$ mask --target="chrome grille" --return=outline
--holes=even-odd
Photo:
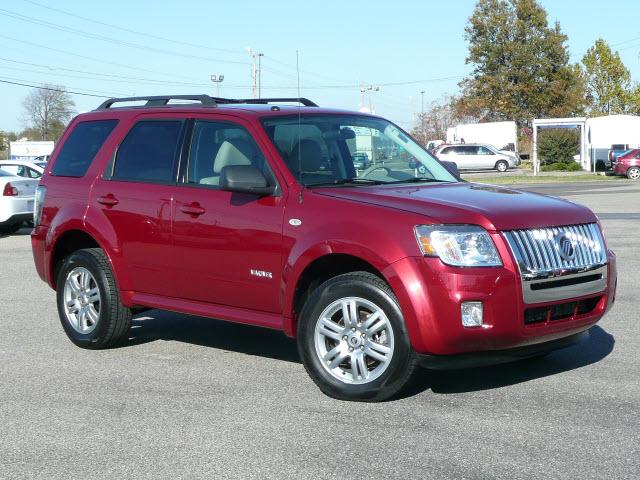
[[[606,263],[606,252],[603,237],[597,224],[575,225],[534,229],[505,231],[504,234],[519,265],[523,277],[551,276],[560,273],[570,271],[582,271]],[[568,242],[572,248],[566,247],[573,255],[569,255],[562,251],[562,242]]]

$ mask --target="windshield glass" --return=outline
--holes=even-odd
[[[398,127],[386,120],[363,115],[307,114],[263,119],[263,125],[267,133],[292,173],[306,186],[325,185],[369,184],[416,182],[454,182],[458,181],[446,168]]]
[[[5,170],[0,169],[0,177],[14,176],[14,175],[10,173],[5,171]]]

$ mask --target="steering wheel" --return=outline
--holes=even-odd
[[[363,171],[360,176],[361,178],[365,178],[371,173],[377,170],[385,170],[385,171],[388,176],[391,172],[391,170],[390,169],[382,165],[377,164],[379,165],[373,165]]]

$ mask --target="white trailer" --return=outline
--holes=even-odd
[[[472,124],[461,124],[447,129],[447,143],[481,143],[493,145],[500,150],[518,151],[517,138],[517,124],[513,121],[504,121],[502,122],[491,122]]]
[[[608,155],[612,145],[617,144],[625,144],[632,148],[636,148],[640,147],[640,116],[630,115],[610,115],[608,116],[595,117],[586,119],[586,136],[587,152],[591,165],[596,165],[600,162],[610,167]]]
[[[54,148],[54,141],[31,141],[24,140],[18,141],[10,142],[9,148],[10,154],[9,158],[12,160],[32,160],[37,157],[50,155]]]

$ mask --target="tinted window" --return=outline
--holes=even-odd
[[[88,121],[78,123],[65,142],[52,170],[52,175],[76,177],[82,177],[86,172],[102,145],[117,123],[117,120],[100,120],[96,121]]]
[[[118,149],[111,179],[165,183],[170,183],[172,180],[183,121],[176,120],[160,120],[158,121],[141,121],[135,124]]]
[[[479,146],[478,149],[478,154],[483,155],[493,155],[494,153],[489,149],[483,146]]]
[[[193,129],[187,173],[186,183],[205,185],[215,188],[219,185],[222,169],[227,166],[238,165],[251,165],[261,170],[269,180],[273,179],[264,157],[251,135],[242,127],[238,125],[224,122],[197,121]]]

